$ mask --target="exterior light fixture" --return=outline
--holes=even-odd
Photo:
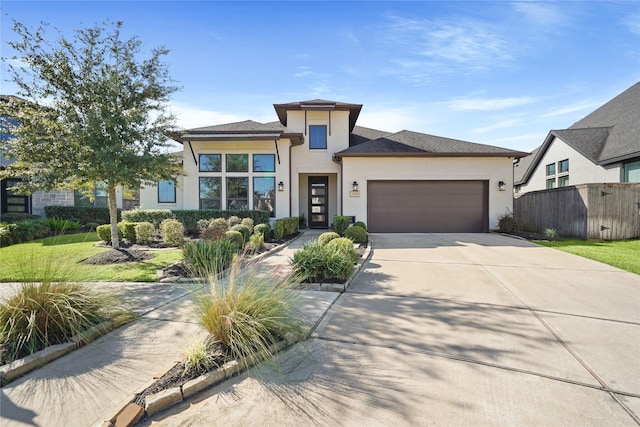
[[[357,181],[353,181],[352,186],[352,191],[357,192],[359,187],[358,188],[358,183]]]
[[[498,183],[499,191],[505,191],[506,187],[505,189],[506,186],[504,181],[500,180]]]
[[[284,185],[283,181],[280,181],[278,184],[278,191],[284,191]]]

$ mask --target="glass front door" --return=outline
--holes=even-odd
[[[11,190],[9,188],[19,183],[18,179],[9,178],[0,182],[0,192],[2,204],[2,213],[29,213],[29,209],[30,201],[29,196],[25,195],[16,194]]]
[[[309,200],[309,216],[308,214],[310,228],[328,228],[328,176],[309,176],[308,180],[309,190],[308,188]]]

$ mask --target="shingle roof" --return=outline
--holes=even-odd
[[[181,142],[195,140],[270,140],[279,139],[281,135],[286,129],[278,122],[274,122],[265,124],[250,120],[245,121],[197,128],[188,130],[183,133],[176,139]]]
[[[404,130],[399,132],[358,144],[336,153],[336,157],[381,156],[452,156],[456,157],[471,156],[480,156],[487,157],[491,156],[506,157],[523,157],[526,153],[503,148],[447,138],[415,132]]]
[[[375,139],[381,138],[388,135],[392,134],[392,132],[383,131],[364,127],[360,126],[355,126],[353,130],[349,136],[349,147],[353,146]]]
[[[514,164],[514,183],[516,184],[520,183],[533,161],[538,152],[541,148],[541,146],[534,150],[528,155],[519,159]]]

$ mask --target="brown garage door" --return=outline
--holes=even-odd
[[[441,233],[464,232],[488,232],[488,181],[367,181],[367,201],[368,227],[371,232],[424,232]]]

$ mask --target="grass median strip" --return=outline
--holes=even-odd
[[[563,241],[536,241],[536,243],[607,264],[636,274],[640,274],[640,264],[638,261],[640,257],[640,240],[610,241],[594,241],[572,240],[565,240]]]

